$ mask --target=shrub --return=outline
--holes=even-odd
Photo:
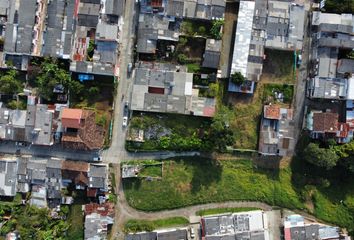
[[[179,54],[178,57],[178,62],[181,64],[186,64],[188,60],[188,57],[184,54]]]

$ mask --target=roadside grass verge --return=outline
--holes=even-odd
[[[243,212],[256,210],[260,210],[259,208],[245,207],[240,207],[238,208],[222,208],[204,209],[196,212],[197,217],[198,216],[213,215],[217,214],[228,213],[230,213]]]
[[[129,232],[133,232],[133,233],[137,232],[146,231],[153,231],[154,229],[161,228],[166,228],[170,227],[186,225],[190,223],[189,222],[186,218],[182,217],[171,217],[173,218],[168,218],[155,220],[151,221],[147,220],[135,220],[135,219],[127,221],[124,226],[124,232],[128,233]]]

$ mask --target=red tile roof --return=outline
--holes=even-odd
[[[62,124],[62,125],[67,128],[76,128],[76,129],[80,128],[81,119],[83,114],[83,110],[79,109],[74,109],[66,108],[62,110],[61,118]]]
[[[114,204],[107,202],[106,203],[100,204],[94,203],[86,204],[84,209],[85,215],[87,215],[93,213],[97,213],[101,215],[102,216],[113,216],[114,214]]]
[[[264,108],[264,117],[268,119],[280,119],[280,107],[276,105],[265,105]]]
[[[96,124],[95,116],[95,112],[88,110],[82,110],[82,116],[81,125],[78,129],[78,133],[64,133],[62,137],[62,142],[65,147],[86,150],[91,150],[103,148],[104,140],[105,133],[104,128]]]
[[[65,170],[81,172],[88,172],[89,168],[89,163],[85,162],[73,161],[69,161],[67,160],[62,162],[62,169]]]
[[[313,131],[319,132],[332,133],[336,132],[338,129],[338,114],[336,113],[324,112],[326,113],[314,113],[313,116]]]

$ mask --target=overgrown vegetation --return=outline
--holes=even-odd
[[[352,0],[326,0],[324,9],[322,9],[326,12],[331,13],[336,13],[340,14],[345,13],[354,13],[354,1]]]
[[[164,179],[157,181],[147,181],[135,179],[123,180],[127,200],[132,207],[142,210],[151,211],[155,211],[165,209],[177,208],[189,205],[212,202],[222,202],[232,200],[250,200],[267,202],[272,205],[277,205],[292,208],[303,208],[304,205],[291,184],[291,171],[289,168],[278,171],[273,171],[261,170],[254,167],[251,161],[247,160],[227,161],[218,162],[212,160],[194,157],[190,158],[176,159],[164,162]]]
[[[144,130],[144,142],[126,141],[126,149],[129,151],[134,151],[138,150],[143,151],[169,150],[178,151],[199,150],[209,152],[216,150],[222,151],[226,150],[226,147],[234,143],[234,136],[233,132],[230,128],[230,122],[233,118],[233,110],[226,107],[220,107],[220,108],[212,120],[198,117],[169,114],[161,114],[157,116],[152,114],[137,115],[132,118],[130,122],[130,132],[140,130]]]
[[[0,76],[0,93],[7,94],[16,94],[22,92],[23,88],[23,84],[21,80],[18,77],[18,73],[16,70],[12,69],[11,69],[7,71]]]
[[[264,86],[263,101],[268,103],[271,102],[280,102],[284,103],[291,104],[293,97],[294,92],[294,88],[292,85],[282,84],[264,84]]]
[[[238,208],[222,208],[204,209],[196,212],[196,215],[200,216],[211,215],[226,213],[247,212],[245,211],[261,210],[257,208],[247,207],[240,207]]]
[[[69,227],[69,223],[61,219],[52,219],[48,209],[39,209],[33,206],[10,205],[0,204],[0,218],[4,223],[0,230],[0,236],[3,236],[12,231],[17,230],[19,233],[22,239],[37,239],[41,240],[50,239],[65,239],[66,233]],[[64,216],[68,213],[66,211],[59,212],[60,216]]]
[[[38,94],[43,98],[48,101],[55,102],[55,97],[54,88],[59,85],[63,86],[64,93],[69,93],[72,99],[76,99],[83,93],[84,87],[80,82],[75,80],[70,77],[69,71],[66,70],[63,65],[56,60],[50,58],[46,58],[40,65],[38,74],[35,79],[35,84],[38,90]]]
[[[186,218],[182,217],[174,217],[172,218],[160,219],[152,221],[144,220],[129,220],[125,223],[124,228],[124,230],[127,234],[129,232],[136,233],[134,232],[148,231],[152,231],[158,228],[165,228],[169,227],[187,225],[189,222]]]
[[[216,161],[199,158],[187,158],[164,161],[164,179],[157,181],[147,181],[136,179],[128,179],[123,182],[127,200],[132,207],[147,211],[155,211],[211,202],[223,202],[233,200],[245,200],[265,202],[269,204],[292,209],[304,209],[321,219],[346,228],[350,231],[354,232],[354,190],[352,186],[353,175],[349,175],[348,171],[340,167],[326,171],[304,161],[301,155],[294,159],[290,167],[274,170],[266,170],[258,168],[249,160],[242,160]],[[308,206],[308,201],[313,202],[313,208]]]

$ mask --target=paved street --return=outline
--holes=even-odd
[[[14,154],[19,153],[22,155],[30,155],[40,157],[54,157],[72,160],[77,160],[92,161],[94,157],[98,156],[98,151],[81,151],[77,150],[65,149],[60,145],[48,146],[38,146],[34,145],[22,146],[16,146],[16,143],[11,141],[2,141],[0,144],[0,154]]]
[[[298,139],[302,129],[303,120],[304,116],[304,112],[306,97],[306,85],[309,72],[309,63],[311,47],[311,42],[310,25],[309,27],[310,22],[309,13],[305,18],[304,44],[302,54],[302,63],[299,70],[295,92],[295,96],[293,105],[294,109],[295,135],[296,143]],[[308,1],[305,5],[308,12],[310,8]]]
[[[132,57],[132,50],[134,42],[135,32],[135,24],[136,18],[134,18],[136,15],[136,5],[134,0],[128,0],[126,1],[123,27],[121,31],[120,40],[119,69],[119,82],[116,96],[114,102],[114,122],[113,127],[111,147],[107,150],[103,152],[102,156],[105,162],[117,162],[121,159],[127,154],[125,150],[125,140],[126,128],[122,128],[123,112],[123,108],[126,101],[130,101],[130,95],[132,84],[132,78],[128,76],[127,71],[128,63],[133,62]]]

